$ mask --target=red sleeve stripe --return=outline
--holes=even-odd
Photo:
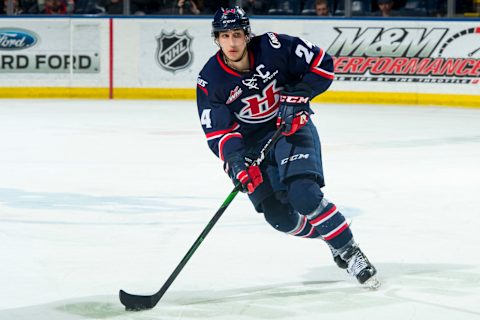
[[[197,87],[203,91],[207,96],[208,94],[208,90],[204,87],[201,86],[197,84]]]
[[[320,48],[320,51],[314,62],[309,70],[325,78],[333,80],[334,78],[334,73],[321,68],[320,67],[321,64],[325,55],[325,51]]]
[[[220,139],[219,144],[219,157],[223,162],[224,160],[223,149],[226,142],[231,139],[234,138],[238,138],[242,139],[242,135],[240,133],[234,132],[235,133],[230,133],[225,135]]]
[[[319,68],[315,68],[311,70],[311,71],[323,77],[328,79],[333,80],[335,76],[333,72],[329,72]]]
[[[223,130],[213,131],[215,132],[207,133],[206,136],[207,140],[211,140],[219,138],[226,134],[234,131],[238,129],[241,126],[237,123],[234,123],[234,124],[231,128]]]
[[[323,235],[323,239],[327,241],[331,240],[339,235],[345,230],[349,227],[349,226],[346,220],[342,224],[330,232],[330,233]]]

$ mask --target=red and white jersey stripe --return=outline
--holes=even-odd
[[[333,80],[335,75],[334,76],[334,72],[331,72],[321,68],[321,65],[325,56],[325,52],[324,50],[320,48],[320,51],[318,55],[314,61],[310,69],[310,71],[319,75],[325,78]]]
[[[227,141],[233,138],[238,138],[242,139],[242,135],[240,133],[236,132],[232,132],[224,135],[223,136],[220,140],[218,144],[218,151],[219,157],[223,162],[224,160],[224,152],[223,152],[225,144]]]
[[[224,135],[232,132],[240,128],[240,126],[238,123],[234,123],[233,126],[227,129],[215,131],[206,134],[206,136],[207,140],[211,140],[215,139],[220,138]]]

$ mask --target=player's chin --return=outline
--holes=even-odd
[[[231,52],[227,52],[226,55],[228,59],[234,61],[238,60],[241,56],[241,54],[237,51],[229,51]]]

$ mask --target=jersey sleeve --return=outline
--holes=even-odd
[[[293,37],[286,35],[282,35],[279,37],[286,46],[288,51],[288,66],[289,70],[292,75],[292,85],[301,82],[306,84],[312,89],[310,99],[322,93],[328,89],[334,78],[334,66],[332,57],[321,48],[307,41],[297,37]]]
[[[245,149],[239,123],[235,121],[234,116],[226,105],[215,101],[211,96],[214,95],[213,92],[209,92],[209,87],[208,82],[199,77],[197,85],[197,106],[201,124],[209,146],[216,156],[223,161],[227,160],[231,156],[235,154],[240,154],[243,158]]]

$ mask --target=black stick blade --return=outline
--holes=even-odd
[[[151,309],[157,304],[158,300],[154,295],[149,296],[137,295],[130,294],[120,289],[119,295],[121,303],[124,305],[127,311],[139,311]]]

